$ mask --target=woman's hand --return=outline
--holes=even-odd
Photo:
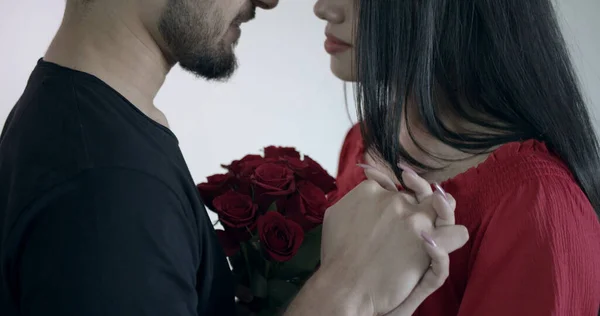
[[[443,285],[449,274],[449,253],[455,250],[453,246],[456,242],[455,238],[465,238],[459,234],[468,234],[465,228],[463,232],[454,233],[451,229],[455,228],[455,222],[454,211],[456,203],[453,197],[445,192],[439,185],[435,184],[436,191],[434,193],[430,184],[407,166],[398,165],[403,170],[402,179],[406,188],[412,191],[416,200],[421,204],[430,203],[435,213],[435,228],[431,236],[425,233],[422,237],[427,241],[424,245],[424,249],[431,259],[430,267],[425,273],[423,277],[405,300],[395,309],[386,315],[397,316],[412,315],[421,303],[436,290]],[[375,180],[390,191],[397,191],[397,181],[386,173],[370,165],[360,165],[365,169],[365,173],[368,179]]]

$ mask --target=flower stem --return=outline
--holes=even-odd
[[[246,269],[247,269],[248,277],[251,281],[252,276],[249,259],[247,247],[245,242],[240,244],[241,250],[244,258]]]
[[[269,278],[269,274],[271,267],[271,262],[267,260],[265,260],[265,278],[267,279]]]

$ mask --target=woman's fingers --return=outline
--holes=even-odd
[[[435,229],[430,233],[431,237],[439,248],[448,253],[451,253],[456,250],[464,246],[469,239],[469,235],[468,231],[465,226],[457,225],[453,225],[451,226],[443,226]]]
[[[432,237],[431,237],[423,233],[424,245],[424,249],[431,258],[431,265],[417,285],[402,304],[386,315],[393,316],[399,316],[412,315],[424,300],[443,285],[449,274],[449,255],[443,248],[439,247]]]
[[[398,162],[398,167],[403,171],[402,175],[402,179],[404,183],[405,188],[411,191],[415,194],[416,199],[420,202],[427,198],[433,193],[430,184],[426,180],[421,177],[412,169],[406,165]]]
[[[396,192],[398,189],[392,178],[376,168],[370,165],[364,164],[358,164],[359,167],[363,168],[367,179],[375,181],[380,185],[387,190]]]
[[[445,192],[439,185],[435,184],[436,190],[433,194],[432,205],[436,213],[437,217],[435,223],[435,227],[448,226],[455,224],[455,212],[456,202],[454,198],[449,194]]]

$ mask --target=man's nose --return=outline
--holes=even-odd
[[[252,0],[252,1],[256,6],[261,8],[264,9],[271,9],[275,8],[278,4],[279,0]]]

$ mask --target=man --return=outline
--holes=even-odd
[[[177,63],[189,71],[210,80],[225,79],[234,71],[236,64],[233,48],[240,35],[240,24],[252,19],[256,6],[267,9],[277,6],[276,0],[68,0],[63,22],[48,50],[33,72],[22,96],[8,117],[0,142],[0,314],[4,316],[27,315],[130,315],[231,315],[235,313],[234,288],[228,267],[174,136],[164,115],[154,106],[153,101],[169,70]],[[445,279],[439,274],[435,284],[421,283],[415,288],[429,262],[418,236],[421,231],[429,231],[440,247],[427,248],[434,260],[432,267],[447,265],[447,254],[466,243],[465,231],[456,225],[432,231],[431,201],[418,203],[410,196],[386,190],[373,181],[367,181],[328,211],[323,234],[323,260],[321,268],[308,283],[288,311],[288,315],[369,315],[413,309]],[[414,187],[431,197],[428,185],[413,180]]]

